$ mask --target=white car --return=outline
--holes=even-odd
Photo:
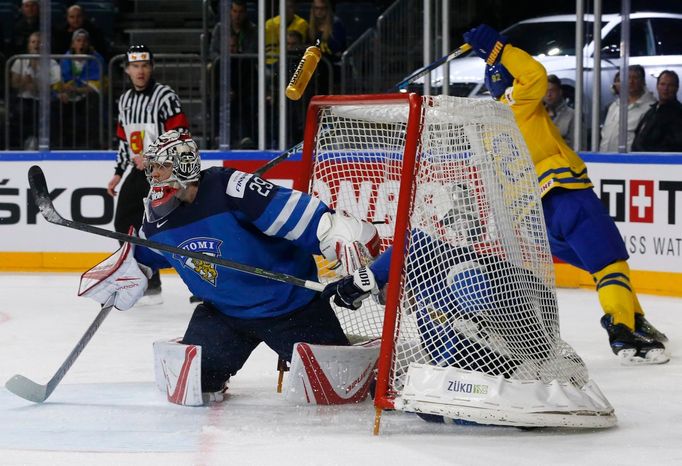
[[[548,74],[555,74],[561,79],[565,96],[572,101],[576,75],[575,38],[575,15],[555,15],[521,21],[502,31],[512,44],[530,53],[544,65]],[[656,77],[665,69],[672,69],[682,78],[682,14],[640,12],[630,14],[630,27],[631,35],[629,64],[639,64],[645,68],[647,89],[656,95]],[[619,68],[620,52],[621,16],[617,14],[602,15],[602,42],[601,107],[603,111],[614,98],[611,89],[614,77]],[[450,95],[475,97],[490,96],[483,82],[485,66],[483,60],[472,54],[450,62]],[[584,121],[589,125],[590,120],[593,76],[593,58],[594,44],[592,40],[593,15],[585,15],[584,29],[587,35],[584,48]],[[442,69],[432,72],[432,85],[437,94],[442,84]],[[682,100],[682,88],[678,93],[678,99]]]

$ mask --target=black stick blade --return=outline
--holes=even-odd
[[[35,165],[30,167],[28,173],[28,180],[35,203],[46,220],[52,223],[61,223],[63,219],[54,208],[47,185],[46,179],[41,167]]]
[[[42,170],[39,166],[35,165],[30,167],[28,173],[28,180],[34,196],[36,199],[36,203],[38,203],[38,197],[45,197],[49,198],[46,179],[44,174]]]

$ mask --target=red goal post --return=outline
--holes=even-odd
[[[377,409],[377,431],[380,410],[393,409],[463,419],[489,424],[532,426],[606,427],[616,424],[613,409],[588,375],[582,359],[560,338],[553,270],[535,171],[526,146],[509,108],[493,101],[402,93],[376,95],[314,96],[307,113],[301,172],[293,187],[319,197],[335,210],[377,223],[384,250],[393,244],[406,246],[393,248],[384,307],[368,298],[359,311],[335,310],[346,333],[352,339],[382,338],[374,403]],[[556,399],[570,400],[557,406]]]
[[[315,142],[319,131],[319,112],[322,108],[337,105],[364,105],[368,106],[385,105],[405,105],[409,106],[402,165],[400,172],[400,192],[395,219],[395,229],[392,236],[382,236],[382,251],[391,243],[404,244],[406,240],[408,217],[412,193],[416,152],[420,137],[422,97],[414,93],[395,93],[391,94],[369,95],[315,96],[309,105],[305,130],[301,174],[296,187],[307,192],[311,186],[311,178],[313,171]],[[404,249],[396,248],[392,254],[386,298],[382,341],[391,341],[395,330],[400,288],[401,265],[404,257]],[[375,406],[385,409],[394,409],[393,400],[388,391],[388,382],[392,351],[391,345],[383,345],[379,357]]]

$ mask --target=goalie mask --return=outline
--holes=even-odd
[[[478,202],[476,198],[476,190],[466,183],[454,184],[447,187],[447,202],[443,203],[443,207],[437,214],[437,224],[440,230],[442,239],[454,245],[461,246],[470,246],[481,239],[482,231]]]
[[[182,202],[175,196],[179,191],[186,188],[192,183],[199,180],[201,171],[199,151],[197,145],[188,134],[175,131],[169,131],[162,134],[145,152],[145,173],[150,185],[149,195],[145,201],[145,208],[148,221],[152,222],[162,219],[172,212]]]

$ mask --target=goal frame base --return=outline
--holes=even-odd
[[[532,413],[514,413],[500,410],[463,407],[416,401],[406,403],[396,400],[396,405],[402,405],[401,410],[407,412],[441,415],[448,418],[470,421],[485,425],[524,427],[550,427],[573,428],[586,428],[590,429],[601,428],[609,428],[617,425],[617,418],[613,412],[601,414],[590,412],[554,412]]]
[[[590,380],[580,389],[570,384],[556,381],[542,382],[538,380],[516,380],[453,367],[440,367],[423,364],[412,363],[408,369],[402,394],[394,399],[394,408],[403,411],[430,414],[476,422],[481,424],[526,427],[608,428],[616,425],[617,420],[613,409],[594,382]]]

